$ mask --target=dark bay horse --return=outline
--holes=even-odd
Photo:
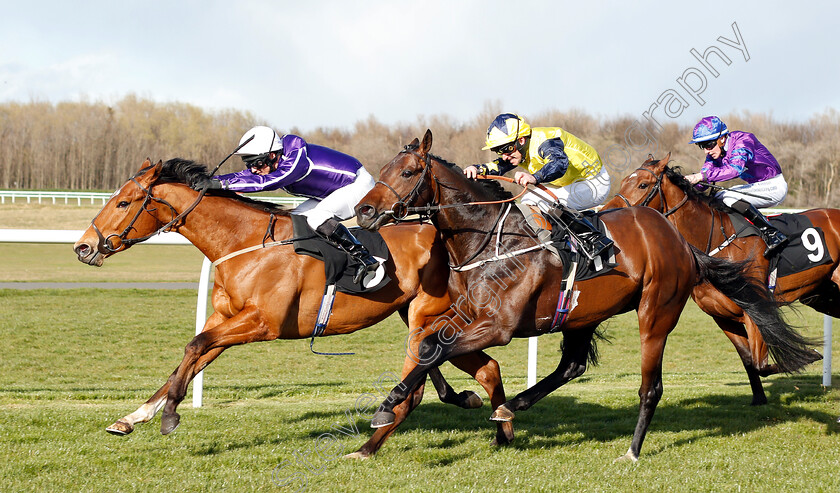
[[[706,252],[722,247],[714,256],[735,261],[748,261],[747,268],[753,276],[763,280],[768,280],[769,261],[763,257],[765,245],[760,235],[731,239],[735,229],[727,213],[727,208],[711,197],[704,195],[685,180],[680,172],[668,166],[670,155],[661,160],[649,159],[639,168],[622,180],[619,192],[604,208],[646,205],[664,214],[677,228],[690,244]],[[798,300],[822,313],[840,318],[840,267],[840,209],[813,209],[802,213],[815,225],[824,231],[825,245],[809,244],[820,247],[820,257],[830,255],[832,262],[814,267],[803,272],[777,279],[774,294],[781,302],[792,302]],[[765,404],[767,400],[760,378],[780,371],[777,365],[769,364],[766,345],[763,337],[743,311],[722,306],[716,292],[694,292],[695,300],[700,308],[709,313],[735,346],[749,377],[753,395],[752,405]],[[811,362],[820,359],[820,354],[813,350],[810,354]]]
[[[201,196],[187,185],[208,174],[205,167],[190,161],[176,159],[154,165],[147,160],[137,174],[116,191],[74,247],[80,261],[100,267],[105,259],[162,230],[175,230],[187,238],[214,263],[230,254],[241,253],[217,264],[212,299],[214,310],[201,332],[186,347],[183,360],[166,382],[144,405],[107,428],[114,434],[129,434],[137,423],[150,421],[163,406],[161,433],[168,434],[178,426],[180,418],[175,409],[184,398],[191,379],[230,346],[252,342],[309,337],[313,329],[325,286],[324,264],[308,256],[297,255],[289,243],[246,251],[262,245],[267,238],[292,239],[293,231],[289,212],[266,202],[257,202],[226,191]],[[411,328],[426,326],[431,318],[451,310],[447,289],[447,255],[435,227],[427,224],[385,228],[381,233],[390,248],[391,258],[385,265],[392,282],[371,294],[357,295],[337,293],[331,318],[323,335],[343,335],[375,324],[397,311]],[[506,400],[497,363],[484,353],[478,352],[453,361],[454,365],[473,376],[487,391],[494,407]],[[467,407],[481,407],[481,399],[472,392],[455,393],[439,375],[432,375],[443,401]],[[364,458],[376,452],[397,425],[377,431],[353,456]],[[508,443],[513,437],[512,426],[503,426],[498,429],[497,442]],[[406,413],[419,403],[423,392],[421,387],[399,412]],[[407,374],[415,364],[407,357],[402,373]],[[419,340],[411,339],[410,349],[416,354]]]
[[[539,248],[520,211],[498,201],[511,196],[494,182],[468,180],[460,168],[429,153],[433,139],[429,130],[420,143],[417,138],[382,169],[379,183],[356,206],[358,224],[373,230],[411,211],[428,213],[444,239],[452,267],[449,280],[450,299],[458,300],[458,322],[427,336],[420,345],[420,363],[395,387],[373,416],[372,427],[385,426],[394,422],[393,409],[425,380],[426,372],[452,357],[508,343],[513,337],[529,337],[551,332],[562,284],[563,264],[544,249]],[[646,207],[615,210],[601,217],[617,247],[617,267],[600,276],[574,284],[577,298],[560,329],[563,333],[562,358],[556,370],[534,386],[495,409],[491,420],[512,421],[515,411],[524,410],[560,386],[582,374],[589,363],[597,362],[597,326],[612,315],[637,310],[641,343],[641,365],[640,410],[630,449],[620,459],[636,460],[662,392],[662,360],[667,337],[674,327],[695,285],[710,283],[760,319],[786,327],[772,298],[760,282],[741,276],[742,265],[710,257],[691,247],[662,215]],[[777,355],[786,369],[797,370],[796,364],[785,360],[788,355],[784,347]]]

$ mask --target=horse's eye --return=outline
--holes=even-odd
[[[643,183],[639,185],[640,190],[641,189],[644,189],[648,188],[649,185],[647,183]]]
[[[413,174],[413,172],[409,170],[405,170],[400,174],[405,178],[410,178]]]
[[[120,201],[117,205],[116,207],[119,208],[124,208],[128,207],[129,203],[130,202],[124,201]]]

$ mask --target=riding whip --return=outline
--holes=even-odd
[[[209,175],[210,176],[214,176],[215,174],[222,165],[239,150],[255,138],[255,135],[251,135],[251,136],[239,145],[226,157],[219,163]]]

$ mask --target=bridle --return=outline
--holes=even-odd
[[[657,179],[654,185],[643,200],[638,204],[634,204],[640,206],[647,206],[655,197],[658,193],[662,205],[663,215],[667,217],[674,213],[688,201],[688,197],[687,193],[677,205],[670,209],[667,209],[667,204],[663,189],[662,188],[662,181],[665,174],[664,171],[658,175],[646,168],[640,166],[635,172],[642,171],[652,174]],[[635,206],[623,195],[619,193],[615,196],[622,199],[628,207]]]
[[[436,205],[439,190],[442,185],[432,170],[432,159],[430,154],[423,155],[415,151],[412,146],[407,145],[399,154],[411,154],[423,161],[424,165],[416,183],[410,192],[404,197],[391,186],[380,180],[375,182],[386,187],[397,197],[397,201],[392,205],[390,210],[382,211],[382,214],[390,215],[396,222],[403,222],[409,214],[418,214],[422,217],[430,217],[434,213],[447,208],[462,207],[477,205],[487,205],[513,202],[527,192],[527,187],[523,187],[522,192],[512,198],[493,201],[485,201],[440,205]],[[437,187],[433,187],[434,193],[432,201],[423,206],[410,208],[407,204],[412,202],[419,197],[421,185],[425,182],[426,175],[431,175],[432,181]],[[513,182],[513,179],[497,176],[480,176],[481,179],[496,179]],[[552,195],[546,188],[540,187],[545,191]]]
[[[397,192],[394,188],[381,180],[376,182],[391,190],[397,198],[390,210],[380,213],[390,215],[397,222],[404,221],[406,216],[416,212],[422,216],[430,217],[432,213],[448,208],[495,204],[512,203],[528,191],[527,186],[517,195],[508,199],[439,205],[437,204],[440,187],[444,186],[432,171],[432,157],[427,153],[423,155],[413,150],[413,146],[406,146],[399,154],[411,154],[424,162],[423,170],[411,191],[404,197]],[[499,225],[507,215],[510,209],[510,204],[507,209],[503,207],[492,225],[488,230],[476,252],[458,265],[449,265],[454,270],[468,270],[474,266],[469,263],[477,257],[488,245],[497,229],[499,234],[502,234]],[[421,207],[410,207],[406,205],[420,196],[420,186],[425,182],[427,174],[431,175],[432,183],[438,186],[434,188],[433,201]],[[479,176],[483,179],[496,179],[513,183],[512,179],[500,176]],[[536,186],[551,196],[556,200],[560,200],[551,191],[541,185]],[[542,244],[513,253],[515,255],[531,251],[536,248],[542,248]],[[507,258],[507,256],[498,257],[498,259]]]
[[[155,166],[150,166],[137,172],[130,180],[146,194],[140,208],[123,231],[118,234],[114,233],[104,236],[95,223],[101,211],[90,222],[99,239],[96,249],[103,254],[111,254],[117,252],[123,247],[127,248],[133,245],[144,241],[160,233],[170,231],[179,226],[181,221],[196,207],[206,193],[207,189],[202,189],[193,204],[178,215],[174,206],[162,198],[156,197],[152,194],[151,188],[146,188],[136,180]],[[162,204],[170,209],[173,219],[153,232],[138,238],[127,238],[131,231],[135,230],[134,225],[144,212],[151,214],[156,211],[157,207],[150,207],[152,203]],[[115,237],[119,243],[113,241]]]

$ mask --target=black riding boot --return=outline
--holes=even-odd
[[[555,214],[559,213],[559,218],[567,227],[571,235],[577,239],[580,251],[590,260],[595,258],[615,243],[603,234],[589,221],[580,213],[572,209],[565,206],[556,206],[553,212]]]
[[[741,214],[758,228],[761,235],[767,246],[764,252],[764,257],[767,258],[774,252],[788,242],[788,237],[771,225],[764,215],[750,203],[740,200],[732,205],[732,208]]]
[[[329,219],[315,230],[329,241],[348,253],[356,260],[360,263],[354,275],[353,282],[359,284],[368,272],[374,272],[380,264],[369,252],[365,246],[355,238],[352,234],[345,226],[334,219]]]

